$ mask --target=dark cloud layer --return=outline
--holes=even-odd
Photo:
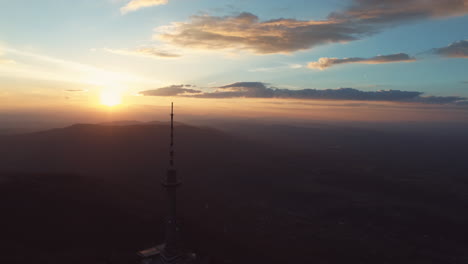
[[[319,21],[309,20],[301,20],[281,18],[261,22],[256,15],[246,12],[233,16],[222,16],[200,15],[194,16],[187,22],[176,22],[169,26],[158,28],[159,33],[155,37],[178,46],[203,49],[238,49],[252,51],[259,54],[286,53],[308,49],[320,44],[346,42],[356,40],[379,32],[387,27],[413,20],[448,17],[468,14],[468,0],[354,0],[352,5],[348,9],[331,13],[327,19]]]
[[[192,94],[197,94],[202,93],[202,91],[188,88],[186,87],[194,87],[191,85],[174,85],[166,87],[165,87],[153,90],[148,90],[140,92],[140,94],[147,96],[178,96]]]
[[[240,97],[249,98],[278,98],[301,99],[345,100],[370,101],[414,102],[438,104],[461,104],[468,102],[468,98],[453,96],[442,97],[440,96],[432,96],[424,97],[422,92],[393,90],[363,91],[351,88],[327,89],[323,90],[311,89],[292,90],[288,89],[280,89],[272,87],[267,87],[263,82],[239,82],[215,88],[215,91],[205,93],[198,90],[184,89],[183,85],[166,87],[154,90],[141,92],[141,94],[149,96],[180,96],[196,98],[236,98]]]
[[[294,90],[286,89],[270,88],[260,82],[239,82],[236,83],[220,87],[214,92],[197,95],[195,97],[216,98],[238,97],[261,98],[281,98],[304,99],[318,99],[341,100],[365,100],[392,101],[403,100],[413,98],[421,95],[423,93],[417,92],[398,91],[397,90],[369,92],[361,91],[351,88],[329,89],[324,90],[310,89]]]
[[[416,98],[412,101],[424,103],[439,104],[446,104],[453,103],[460,104],[464,104],[468,103],[468,98],[461,97],[455,96],[431,96],[421,97],[421,96]]]
[[[434,53],[435,53],[441,56],[452,58],[468,58],[468,40],[462,40],[453,43],[447,46],[442,48],[438,48],[434,49]]]
[[[356,63],[369,64],[381,64],[385,63],[406,62],[412,62],[416,60],[415,58],[411,57],[407,54],[403,53],[399,53],[397,54],[385,55],[381,55],[370,58],[346,58],[342,59],[336,58],[321,58],[316,62],[312,62],[308,64],[308,67],[314,69],[320,69],[322,70],[331,67],[335,65],[344,64]]]

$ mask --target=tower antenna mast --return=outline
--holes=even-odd
[[[177,194],[177,188],[181,185],[181,181],[177,177],[174,161],[174,104],[172,101],[171,108],[170,118],[171,116],[170,132],[169,167],[166,174],[161,183],[166,193],[167,203],[167,215],[165,229],[165,243],[159,246],[138,252],[138,254],[144,258],[141,263],[150,264],[175,264],[198,263],[193,255],[189,255],[187,251],[181,246],[179,235],[179,229],[177,221],[176,198]]]
[[[182,254],[179,243],[179,229],[177,224],[176,207],[176,189],[182,183],[178,180],[176,170],[174,164],[174,105],[175,104],[171,103],[171,115],[170,150],[170,166],[168,170],[165,178],[162,183],[166,191],[168,202],[168,215],[166,223],[166,239],[164,248],[161,255],[165,263],[169,263],[168,264],[177,262],[182,256]]]
[[[170,138],[171,136],[170,143],[170,167],[173,168],[174,168],[174,126],[173,122],[174,118],[174,104],[172,101],[171,106],[171,115],[170,113],[171,119],[171,131]]]

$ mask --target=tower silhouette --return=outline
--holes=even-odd
[[[167,216],[165,226],[165,240],[164,244],[157,246],[138,252],[138,255],[143,258],[142,264],[155,264],[159,263],[168,264],[177,264],[200,263],[195,254],[187,251],[181,246],[180,239],[179,228],[177,222],[177,211],[176,194],[177,188],[181,185],[181,181],[177,178],[177,174],[174,161],[174,104],[171,102],[171,107],[170,138],[169,161],[169,167],[166,174],[161,183],[166,194],[167,202]]]
[[[162,184],[166,192],[168,204],[168,215],[166,221],[166,232],[165,245],[161,254],[162,259],[167,263],[176,263],[183,255],[180,248],[179,239],[179,229],[177,225],[176,194],[176,190],[182,184],[177,177],[174,161],[174,112],[173,103],[171,103],[171,120],[170,129],[171,127],[170,136],[170,148],[169,152],[170,156],[169,165],[166,175],[162,182]]]

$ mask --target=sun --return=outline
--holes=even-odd
[[[103,105],[111,107],[121,104],[122,100],[122,95],[120,91],[109,89],[104,89],[106,90],[102,90],[100,94],[100,103]]]

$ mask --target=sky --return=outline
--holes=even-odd
[[[295,0],[81,0],[0,0],[0,116],[40,111],[94,115],[89,113],[121,113],[112,118],[139,118],[140,110],[158,109],[172,100],[184,106],[187,114],[204,114],[215,111],[224,115],[302,117],[317,119],[358,120],[468,120],[468,0],[341,0],[317,1]]]

